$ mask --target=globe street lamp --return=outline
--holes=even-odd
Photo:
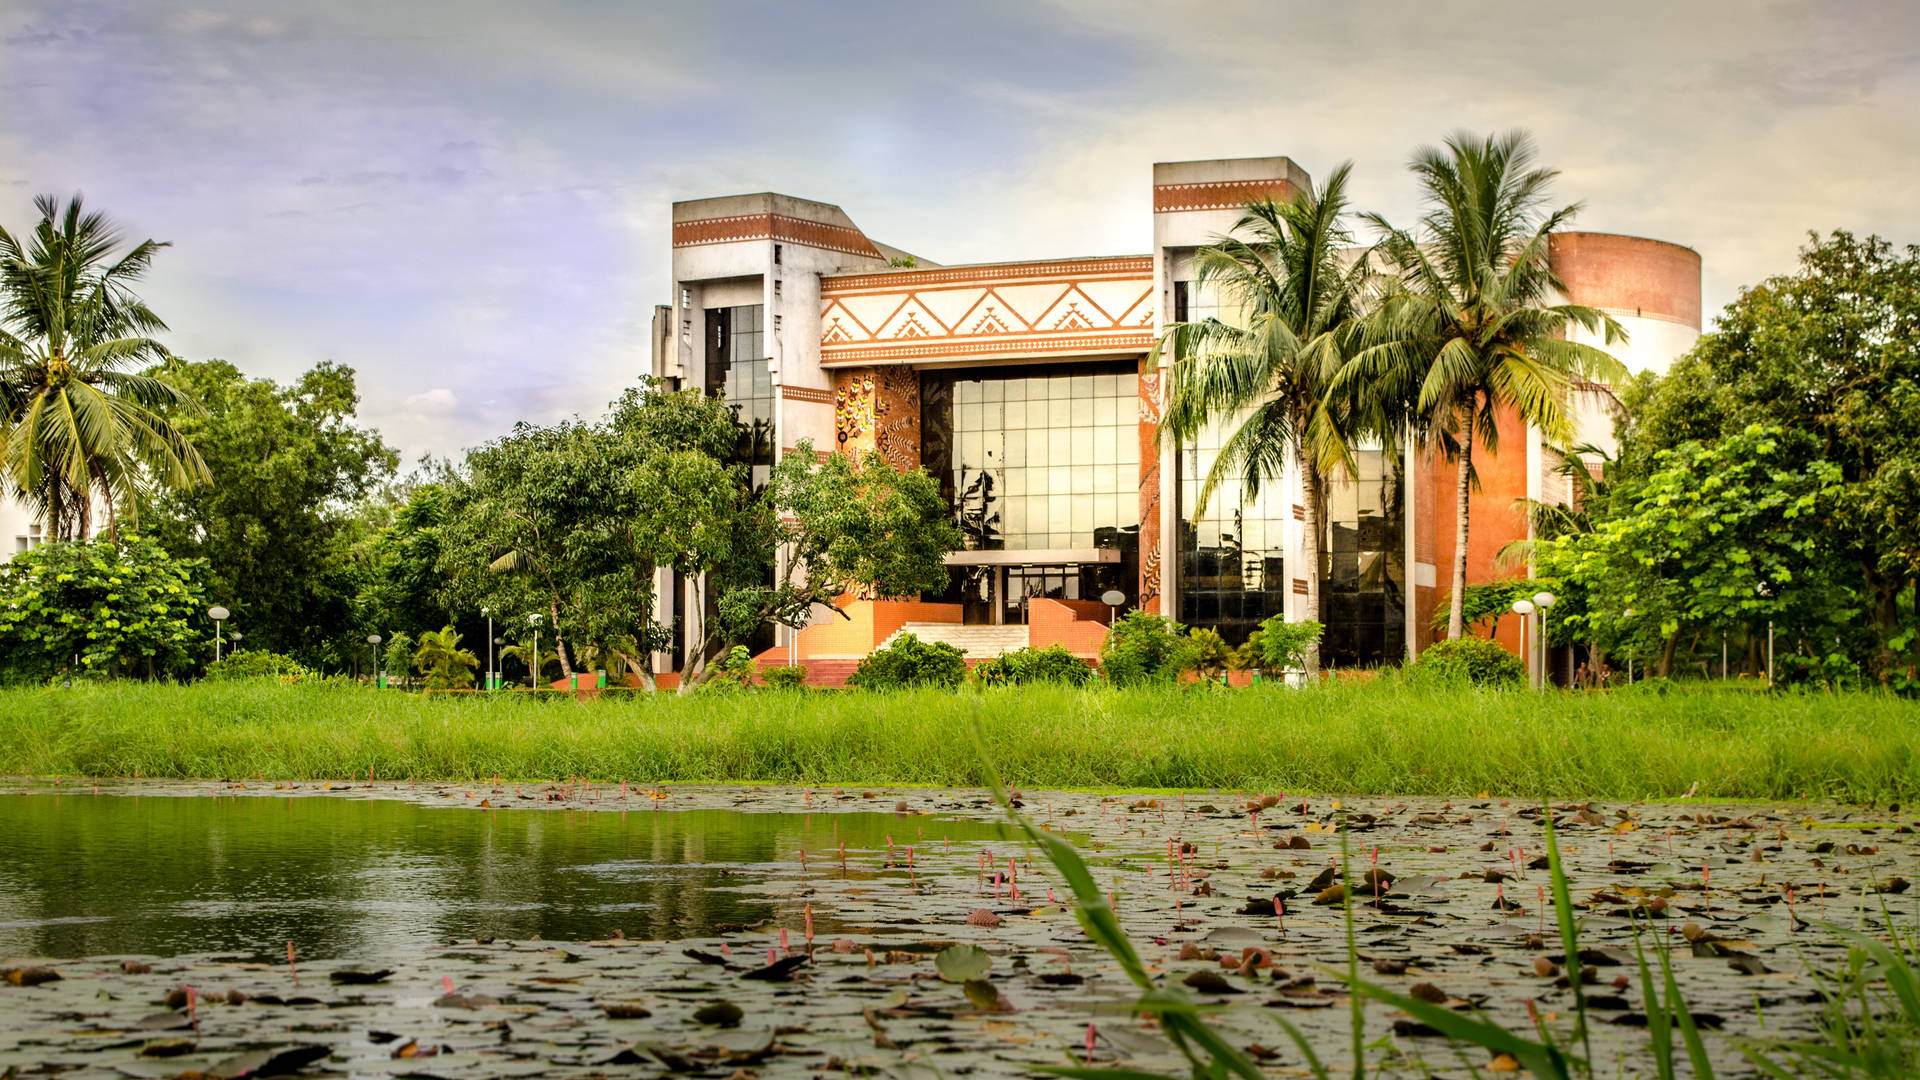
[[[365,641],[370,645],[371,667],[376,679],[376,687],[384,688],[384,683],[380,671],[378,653],[378,646],[382,640],[382,636],[376,633],[368,636]]]
[[[1530,639],[1531,621],[1529,617],[1535,612],[1535,603],[1526,599],[1519,599],[1512,603],[1511,610],[1522,617],[1522,651],[1526,661],[1530,683],[1533,677],[1533,652]]]
[[[221,650],[221,625],[232,614],[225,607],[216,605],[207,610],[207,616],[216,623],[216,631],[214,639],[216,647],[216,662],[220,660]]]

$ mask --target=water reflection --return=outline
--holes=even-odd
[[[65,795],[0,795],[0,956],[220,953],[283,959],[286,940],[312,959],[367,958],[456,938],[585,940],[621,931],[631,938],[672,938],[709,934],[717,924],[753,924],[774,911],[765,883],[795,871],[800,848],[824,865],[842,842],[852,851],[878,848],[910,827],[957,843],[1001,840],[1006,830],[997,824],[876,814],[753,814],[728,811],[602,811],[436,808],[391,801],[274,797],[205,798]]]

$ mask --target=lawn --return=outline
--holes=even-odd
[[[1057,788],[1276,790],[1365,794],[1663,798],[1696,792],[1706,798],[1912,800],[1920,796],[1920,704],[1877,694],[1803,695],[1696,689],[1579,694],[1429,690],[1385,680],[1300,691],[1271,687],[1235,691],[1036,688],[872,694],[763,692],[598,700],[421,696],[342,685],[287,685],[266,681],[173,685],[126,683],[0,691],[0,773],[37,775],[263,779],[535,780],[577,776],[616,782],[978,786],[984,778],[969,729],[977,723],[992,758],[1015,785]]]

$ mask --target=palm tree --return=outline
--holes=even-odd
[[[24,239],[0,230],[0,494],[29,500],[57,540],[87,535],[96,499],[108,509],[110,534],[117,539],[117,504],[137,514],[138,494],[156,484],[181,488],[210,479],[207,467],[190,442],[157,411],[170,406],[198,407],[187,395],[158,378],[134,373],[134,368],[170,359],[166,348],[151,336],[167,327],[131,290],[163,244],[146,239],[120,254],[121,236],[104,214],[84,212],[78,195],[61,207],[51,195],[35,199],[42,220]]]
[[[426,687],[430,690],[467,689],[473,687],[475,670],[480,662],[471,651],[460,648],[462,636],[450,623],[439,631],[432,631],[421,634],[413,659],[414,665],[426,675]]]
[[[1528,524],[1528,537],[1507,542],[1496,554],[1495,568],[1503,571],[1516,569],[1533,557],[1540,543],[1571,535],[1593,533],[1596,525],[1596,507],[1604,504],[1613,490],[1616,460],[1606,449],[1585,442],[1559,454],[1550,470],[1567,481],[1570,498],[1566,503],[1549,502],[1522,496],[1514,503],[1525,512]],[[1597,474],[1593,468],[1594,463],[1601,467]]]
[[[1329,383],[1345,362],[1344,341],[1356,325],[1364,267],[1342,257],[1352,238],[1344,223],[1351,163],[1342,163],[1319,191],[1303,191],[1284,201],[1260,200],[1249,204],[1229,235],[1196,252],[1195,290],[1215,287],[1224,297],[1238,302],[1246,316],[1244,328],[1214,318],[1171,325],[1150,359],[1156,359],[1170,341],[1173,352],[1161,438],[1186,443],[1213,422],[1237,423],[1209,471],[1199,495],[1200,511],[1223,484],[1237,483],[1248,498],[1256,498],[1264,484],[1280,479],[1291,463],[1300,473],[1306,507],[1306,619],[1319,620],[1320,556],[1327,476],[1350,465],[1354,414],[1328,395]],[[1318,643],[1308,649],[1305,666],[1310,676],[1318,672]]]
[[[1473,464],[1475,444],[1497,454],[1497,414],[1508,408],[1558,446],[1571,440],[1565,393],[1574,379],[1621,378],[1625,369],[1602,349],[1565,339],[1574,326],[1602,335],[1608,346],[1627,339],[1619,322],[1592,307],[1551,303],[1567,291],[1547,261],[1550,234],[1573,219],[1579,204],[1543,213],[1554,170],[1534,166],[1536,151],[1530,135],[1517,131],[1485,138],[1457,132],[1441,148],[1421,148],[1410,162],[1429,204],[1416,233],[1395,228],[1377,214],[1364,215],[1382,234],[1377,248],[1393,274],[1369,323],[1365,343],[1334,381],[1338,389],[1366,388],[1375,398],[1398,402],[1407,424],[1458,466],[1457,517],[1448,639],[1462,636],[1471,486],[1476,482]]]

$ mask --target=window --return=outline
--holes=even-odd
[[[733,410],[740,433],[735,459],[749,465],[751,488],[758,493],[767,485],[775,458],[774,395],[765,343],[763,304],[705,309],[706,335],[705,389],[708,394],[722,394]],[[757,653],[774,645],[774,626],[764,623],[745,644]],[[706,616],[711,619],[718,615],[714,597],[709,595]],[[773,570],[769,569],[767,584],[773,584]]]
[[[705,310],[707,342],[706,353],[705,388],[709,394],[724,394],[741,426],[740,459],[751,467],[753,487],[757,490],[767,482],[774,459],[774,396],[764,339],[763,306],[755,304]]]
[[[922,372],[922,464],[941,485],[969,550],[1103,549],[1119,551],[1119,562],[1048,568],[1052,575],[1035,595],[1094,598],[1115,587],[1132,599],[1137,594],[1139,518],[1138,372],[1134,364],[1122,362]],[[1004,594],[1005,618],[1018,619],[1019,598],[1028,591],[1027,580],[1009,568]]]
[[[1355,453],[1356,475],[1329,483],[1322,556],[1321,621],[1327,626],[1321,651],[1327,661],[1345,666],[1391,663],[1403,657],[1405,596],[1401,473],[1397,459],[1378,449],[1362,449]]]
[[[967,549],[1055,549],[1117,546],[1120,531],[1138,531],[1139,444],[1137,412],[1138,376],[1132,365],[1088,365],[959,372],[930,371],[923,374],[923,464],[942,484],[963,531]]]

